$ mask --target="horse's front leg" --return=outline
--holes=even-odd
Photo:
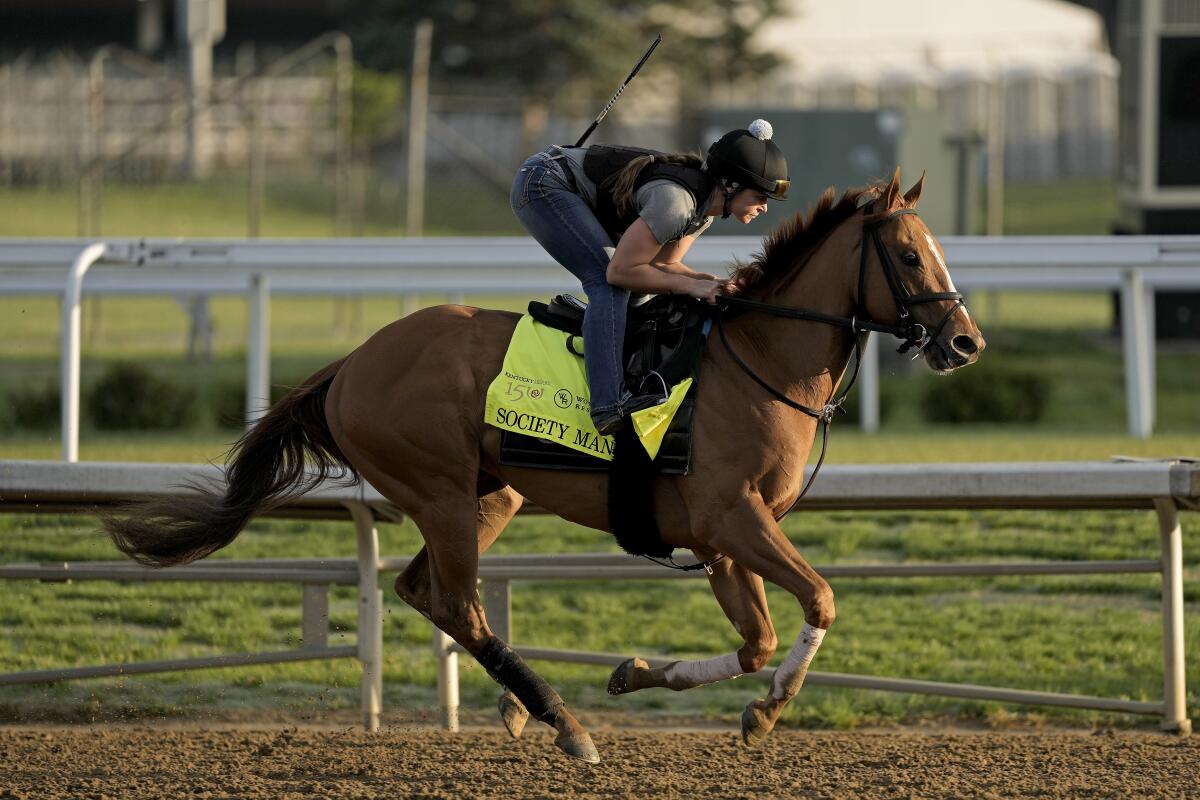
[[[742,715],[743,740],[750,746],[758,744],[770,733],[784,707],[800,690],[812,659],[836,616],[832,589],[796,550],[780,529],[772,513],[757,494],[750,493],[746,499],[705,525],[709,545],[732,558],[736,564],[783,588],[797,598],[804,612],[805,622],[793,646],[775,673],[768,695],[749,704]]]
[[[641,658],[630,659],[619,666],[610,677],[608,692],[615,695],[651,688],[667,688],[678,691],[737,677],[762,669],[775,651],[777,639],[770,618],[762,578],[726,558],[713,565],[709,580],[714,595],[728,618],[744,640],[743,646],[733,653],[712,659],[673,662],[662,667],[652,668]],[[704,561],[717,555],[712,551],[694,550],[696,557]]]

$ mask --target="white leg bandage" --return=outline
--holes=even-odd
[[[776,671],[772,681],[771,697],[777,700],[787,700],[793,697],[799,692],[810,664],[823,639],[826,631],[805,623],[796,642],[781,665]]]
[[[690,688],[740,676],[743,672],[736,652],[725,656],[705,660],[676,662],[667,666],[664,673],[669,688],[674,689]]]

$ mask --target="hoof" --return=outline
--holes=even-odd
[[[773,724],[758,706],[756,701],[746,706],[741,718],[741,730],[743,742],[749,747],[756,747],[765,741],[773,728]]]
[[[559,733],[554,742],[564,753],[572,758],[591,764],[598,764],[601,760],[589,734],[585,730],[572,733]]]
[[[632,673],[637,670],[648,669],[648,663],[639,658],[631,658],[619,665],[613,672],[610,677],[607,688],[608,693],[615,696],[635,691],[636,687],[632,686],[631,677]]]
[[[502,721],[510,734],[514,738],[520,737],[529,718],[529,713],[515,696],[506,691],[499,698],[498,705]]]

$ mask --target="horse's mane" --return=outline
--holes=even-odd
[[[762,249],[754,254],[750,261],[738,265],[731,278],[739,294],[764,290],[789,273],[810,254],[823,239],[856,212],[864,199],[878,197],[884,194],[888,187],[886,181],[866,186],[848,189],[835,202],[836,190],[831,186],[826,189],[806,216],[803,212],[798,212],[790,219],[785,221],[764,239]]]

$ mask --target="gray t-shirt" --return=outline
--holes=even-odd
[[[690,235],[696,235],[707,229],[713,222],[713,217],[704,215],[704,208],[698,211],[692,194],[680,184],[670,180],[650,180],[635,193],[635,203],[640,217],[645,221],[658,243],[664,245]]]
[[[633,201],[639,215],[646,223],[657,242],[663,245],[676,241],[685,236],[698,234],[709,228],[714,218],[703,214],[706,209],[698,209],[690,192],[678,183],[665,179],[651,180],[636,191]],[[550,151],[565,163],[580,194],[593,210],[597,207],[597,187],[586,174],[583,165],[586,148],[561,147]]]

